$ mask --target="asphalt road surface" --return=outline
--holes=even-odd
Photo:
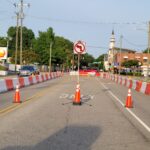
[[[81,77],[80,80],[81,97],[82,105],[78,106],[73,105],[72,102],[76,88],[77,78],[73,76],[65,75],[64,77],[27,87],[20,90],[22,104],[12,104],[14,91],[0,94],[0,150],[150,150],[150,97],[132,90],[132,98],[134,102],[134,106],[131,110],[124,107],[125,100],[127,96],[127,88],[117,84],[112,81],[102,79],[99,77]]]

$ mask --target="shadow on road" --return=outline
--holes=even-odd
[[[29,146],[25,147],[21,146],[13,146],[14,147],[9,146],[0,150],[91,150],[91,147],[99,136],[101,132],[99,127],[93,126],[68,126],[57,132],[43,141],[34,146]]]

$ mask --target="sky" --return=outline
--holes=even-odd
[[[57,36],[62,36],[67,39],[73,42],[80,40],[84,41],[86,44],[86,51],[92,55],[96,58],[102,54],[107,53],[112,30],[114,29],[116,42],[116,47],[120,47],[120,36],[123,35],[122,44],[122,48],[126,48],[135,50],[139,52],[146,49],[148,44],[148,23],[150,19],[150,0],[24,0],[25,5],[26,4],[30,3],[30,7],[24,6],[24,11],[25,17],[23,21],[23,25],[32,30],[37,38],[39,31],[46,31],[51,26]],[[10,26],[16,26],[16,16],[15,12],[17,12],[19,8],[15,8],[13,4],[16,3],[16,4],[20,3],[20,0],[0,0],[0,36],[7,36],[7,31]]]

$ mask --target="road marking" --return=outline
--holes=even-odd
[[[9,112],[13,112],[12,111],[22,107],[28,104],[29,103],[34,101],[38,99],[36,98],[42,97],[40,96],[46,95],[44,94],[48,92],[50,88],[53,88],[51,86],[49,87],[48,88],[41,91],[26,99],[21,103],[19,103],[13,104],[7,107],[0,110],[0,116],[3,116],[9,113]]]
[[[61,99],[73,99],[75,96],[75,94],[71,94],[63,93],[58,97]],[[90,100],[94,99],[94,95],[81,95],[81,99],[83,100],[92,99]]]
[[[38,98],[44,95],[48,92],[50,88],[54,87],[54,86],[48,86],[46,89],[42,90],[41,91],[26,99],[21,103],[18,104],[18,103],[10,105],[11,106],[8,106],[5,108],[0,109],[0,117],[5,115],[8,114],[8,113],[13,111],[26,105],[29,103],[34,101],[38,99],[35,98]],[[65,80],[63,77],[62,83],[66,81]],[[55,85],[55,87],[58,86],[59,85]],[[59,79],[58,77],[57,79]],[[51,81],[53,81],[52,79]]]
[[[0,115],[13,109],[16,107],[17,107],[18,104],[14,104],[12,105],[7,107],[1,110],[0,111]]]
[[[125,107],[128,112],[142,125],[149,133],[150,131],[150,127],[145,123],[137,116],[136,117],[135,113],[133,113],[130,109]],[[123,102],[116,96],[115,97],[115,93],[114,95],[109,89],[108,92],[112,97],[113,97],[124,107],[125,106]],[[109,88],[107,87],[102,83],[98,80],[101,85],[107,90]]]

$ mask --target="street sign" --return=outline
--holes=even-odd
[[[85,54],[86,52],[85,42],[81,41],[78,41],[74,43],[74,54]]]

